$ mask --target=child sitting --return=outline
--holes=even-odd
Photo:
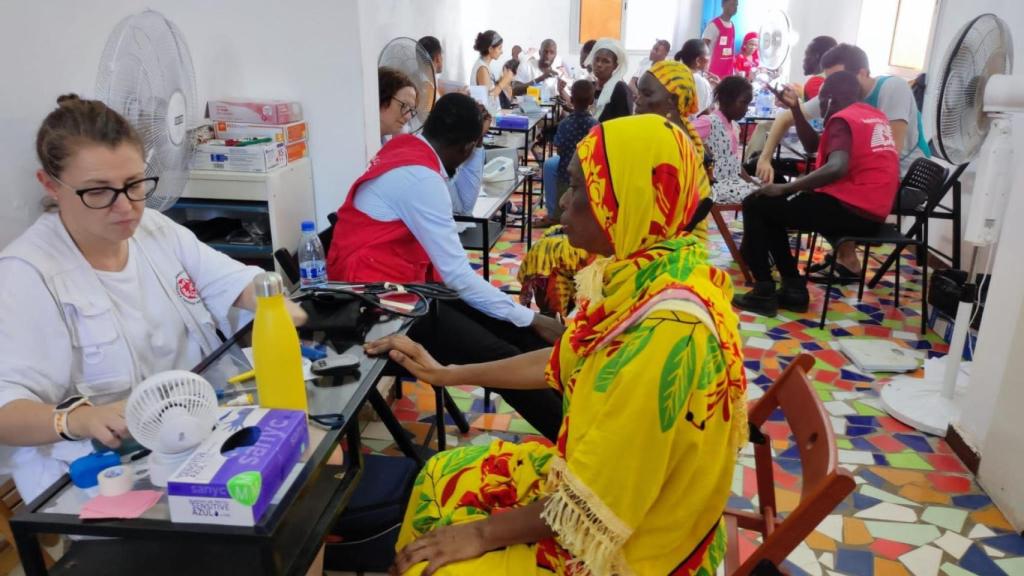
[[[694,125],[714,160],[714,164],[712,192],[715,202],[721,204],[737,204],[758,188],[759,184],[742,169],[737,132],[734,122],[743,118],[753,98],[752,85],[744,78],[737,76],[730,76],[722,80],[715,89],[714,94],[718,106],[715,111],[694,121]]]
[[[558,154],[558,161],[554,180],[545,175],[544,182],[545,203],[547,207],[547,216],[535,222],[534,226],[543,228],[558,224],[561,212],[558,202],[568,186],[569,180],[567,169],[570,160],[578,144],[598,122],[589,111],[595,100],[595,86],[590,80],[578,80],[572,85],[571,94],[572,113],[559,123],[553,142]]]

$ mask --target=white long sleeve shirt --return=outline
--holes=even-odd
[[[391,170],[362,184],[356,191],[355,208],[378,221],[390,222],[401,220],[428,254],[433,265],[447,287],[458,292],[463,301],[488,316],[510,322],[519,327],[526,327],[532,323],[535,312],[519,304],[473,271],[461,243],[454,218],[451,194],[447,178],[428,168],[421,166],[406,166]],[[460,180],[457,173],[453,180]]]

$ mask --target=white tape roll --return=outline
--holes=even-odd
[[[131,491],[134,485],[134,471],[130,465],[118,465],[102,470],[98,477],[100,495],[105,496],[118,496]]]

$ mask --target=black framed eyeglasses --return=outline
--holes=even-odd
[[[127,182],[122,188],[106,187],[94,187],[82,189],[76,189],[52,176],[56,181],[74,190],[75,194],[79,196],[85,206],[92,209],[104,209],[113,205],[120,194],[124,194],[129,201],[136,202],[144,201],[149,198],[155,193],[160,178],[155,176]]]
[[[400,105],[400,111],[402,115],[409,115],[411,119],[415,118],[418,113],[417,107],[414,105],[411,106],[396,97],[392,97],[392,100],[397,101]]]

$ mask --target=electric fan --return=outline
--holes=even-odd
[[[416,40],[406,37],[400,37],[392,40],[383,48],[378,59],[378,67],[389,67],[399,70],[411,79],[417,91],[417,115],[407,123],[411,133],[415,133],[422,129],[424,123],[432,108],[436,98],[436,80],[432,61],[429,55]]]
[[[788,15],[782,10],[776,9],[768,12],[763,20],[758,33],[758,46],[761,68],[777,73],[786,61],[795,38]]]
[[[147,207],[162,211],[172,206],[182,194],[187,180],[193,145],[188,130],[196,125],[198,104],[192,60],[180,30],[160,13],[149,10],[125,18],[116,27],[108,39],[99,66],[96,89],[97,98],[122,115],[133,125],[143,140],[147,175],[161,178],[156,193],[146,201]]]
[[[1012,45],[1010,31],[1005,22],[993,14],[982,14],[962,27],[946,53],[935,93],[936,119],[935,147],[938,154],[952,164],[963,164],[978,156],[977,172],[963,240],[973,246],[968,282],[973,282],[979,248],[992,247],[998,240],[1003,214],[1012,184],[1010,172],[1013,168],[1012,114],[1024,111],[1024,76],[1012,76]],[[963,289],[957,311],[952,340],[941,378],[927,375],[925,379],[897,378],[882,388],[881,397],[885,409],[896,418],[922,431],[937,435],[945,435],[949,424],[957,419],[960,411],[954,400],[961,361],[977,287],[969,283]]]
[[[145,380],[133,390],[126,404],[125,418],[132,437],[152,452],[148,458],[151,484],[161,487],[166,486],[168,479],[200,443],[210,435],[217,421],[217,400],[215,391],[211,384],[199,375],[184,370],[172,370],[153,375]]]

